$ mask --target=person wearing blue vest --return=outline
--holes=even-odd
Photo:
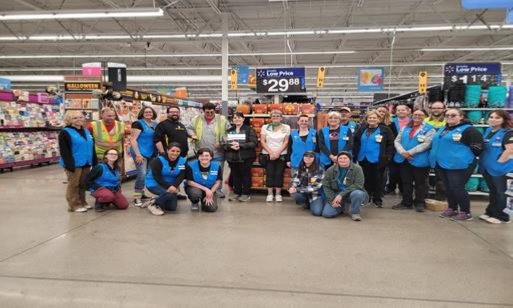
[[[402,201],[391,209],[412,209],[414,204],[417,212],[423,212],[425,208],[425,200],[428,195],[428,187],[427,183],[430,169],[429,152],[432,138],[436,131],[434,127],[423,122],[428,115],[426,111],[420,109],[415,111],[411,122],[401,129],[394,142],[396,152],[394,156],[394,162],[400,165],[400,173],[403,189]],[[415,187],[415,199],[413,199],[413,190]]]
[[[446,113],[446,126],[438,130],[434,136],[432,142],[432,148],[430,152],[430,159],[431,167],[436,169],[443,181],[447,190],[448,203],[449,207],[439,216],[443,218],[450,218],[456,221],[468,221],[473,219],[470,208],[470,201],[468,193],[465,189],[465,185],[470,177],[476,165],[476,157],[483,151],[483,138],[480,132],[465,120],[465,113],[459,109],[448,109]]]
[[[322,188],[322,181],[324,177],[324,168],[321,166],[319,161],[315,152],[310,150],[305,152],[299,166],[298,171],[294,173],[288,189],[289,192],[295,201],[297,205],[304,205],[305,208],[310,210],[314,216],[321,216],[324,205],[324,198]]]
[[[298,170],[301,162],[303,158],[304,153],[308,151],[315,151],[317,147],[317,143],[316,130],[310,127],[310,119],[307,115],[303,114],[299,116],[298,123],[299,129],[291,132],[289,141],[288,146],[288,153],[290,156],[286,165],[291,168],[292,174],[293,176]]]
[[[93,207],[86,204],[86,189],[85,180],[89,172],[91,167],[97,164],[97,160],[94,145],[94,140],[90,132],[84,128],[84,115],[79,111],[67,111],[64,117],[64,121],[65,127],[59,132],[58,140],[61,158],[60,159],[60,165],[64,168],[67,178],[66,199],[68,203],[68,211],[73,212],[85,212]]]
[[[347,126],[351,131],[353,137],[359,129],[359,124],[355,122],[351,121],[352,116],[352,112],[350,108],[346,106],[345,106],[340,109],[340,117],[341,115],[340,124],[342,126]]]
[[[402,128],[403,129],[409,123],[411,122],[410,113],[411,115],[411,108],[407,105],[403,104],[399,104],[395,106],[395,116],[392,120],[389,126],[393,134],[394,139],[396,138]],[[388,179],[387,183],[385,187],[385,194],[395,194],[396,189],[397,187],[402,194],[403,191],[401,178],[400,171],[400,166],[393,160],[391,160],[388,166]]]
[[[503,110],[495,110],[489,115],[488,123],[490,126],[486,131],[484,137],[485,146],[480,158],[480,172],[483,176],[489,188],[489,204],[484,214],[478,218],[492,224],[511,223],[509,215],[503,211],[506,207],[507,197],[505,193],[508,189],[506,174],[513,172],[513,160],[510,158],[513,154],[513,122],[509,113]]]
[[[345,211],[350,214],[353,221],[362,221],[360,213],[362,205],[368,200],[368,195],[364,187],[364,174],[360,166],[352,162],[351,153],[342,151],[337,156],[337,163],[327,170],[322,181],[322,185],[326,200],[326,203],[320,212],[323,217],[328,218],[336,217]]]
[[[178,197],[177,193],[180,185],[185,178],[186,158],[181,156],[181,143],[173,142],[168,145],[166,155],[160,155],[151,161],[149,170],[146,176],[145,182],[147,189],[159,197],[151,199],[142,205],[147,207],[151,214],[158,216],[163,215],[167,211],[175,211],[177,207]]]
[[[200,148],[197,153],[199,159],[189,162],[186,168],[186,176],[187,182],[186,192],[192,204],[191,206],[191,210],[199,210],[199,204],[201,201],[201,210],[207,212],[216,212],[218,208],[218,196],[217,189],[221,185],[222,179],[222,169],[220,163],[216,161],[212,161],[214,155],[213,151],[208,148]]]
[[[154,140],[154,134],[157,123],[155,120],[158,114],[151,107],[147,106],[141,109],[137,117],[137,120],[132,123],[130,137],[131,144],[130,153],[135,163],[137,172],[133,197],[135,206],[139,207],[143,204],[142,199],[148,199],[144,194],[145,182],[145,178],[147,171],[149,161],[152,159],[156,152]]]
[[[95,211],[102,212],[112,203],[118,209],[124,209],[128,208],[128,202],[121,190],[121,179],[119,161],[121,159],[120,154],[116,149],[112,148],[107,150],[104,154],[102,162],[95,166],[87,176],[87,189],[92,192],[92,196],[96,199],[95,207]]]
[[[380,115],[375,111],[368,111],[364,118],[366,125],[362,126],[356,134],[355,137],[354,156],[363,170],[365,177],[365,189],[369,194],[374,205],[379,208],[383,207],[382,194],[384,183],[384,172],[386,167],[389,163],[393,156],[394,146],[394,137],[392,132],[389,127],[380,123]]]
[[[340,113],[334,111],[328,112],[328,126],[321,129],[318,133],[318,142],[320,153],[320,161],[324,168],[327,169],[336,162],[336,157],[339,152],[344,151],[351,152],[353,147],[353,135],[351,130],[346,126],[342,126]]]

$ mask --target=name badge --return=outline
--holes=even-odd
[[[211,171],[210,174],[214,176],[217,176],[218,175],[218,171]]]
[[[375,139],[377,143],[381,143],[383,138],[384,137],[380,134],[376,135]]]
[[[350,129],[352,132],[353,134],[355,132],[355,128],[350,128]]]
[[[315,142],[316,144],[316,138],[314,136],[312,140],[314,144]]]
[[[425,142],[425,136],[423,135],[419,135],[417,138],[418,142]]]
[[[502,147],[502,143],[500,142],[495,142],[491,144],[493,145],[491,146],[496,147]]]
[[[452,139],[454,140],[452,141],[459,142],[461,140],[462,136],[463,135],[459,133],[457,134],[453,134]]]
[[[484,139],[484,143],[489,143],[490,141],[490,139]]]

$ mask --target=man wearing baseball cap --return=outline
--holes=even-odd
[[[359,126],[358,124],[352,121],[351,122],[352,113],[351,109],[349,107],[345,106],[340,109],[341,120],[340,123],[341,126],[348,126],[351,130],[354,137],[355,132],[358,130]]]

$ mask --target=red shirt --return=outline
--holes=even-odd
[[[116,122],[111,123],[113,124],[108,124],[108,125],[104,123],[106,128],[109,133],[115,126],[116,124]],[[91,122],[86,125],[86,129],[88,129],[92,135],[93,133],[93,131],[92,122]]]
[[[410,134],[409,138],[412,139],[413,139],[414,136],[416,132],[420,127],[422,125],[417,125],[419,126],[413,126],[411,132],[410,130]]]

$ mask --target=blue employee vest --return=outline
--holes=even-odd
[[[213,187],[218,177],[218,173],[220,172],[220,166],[219,162],[211,161],[210,165],[210,169],[209,169],[207,178],[205,179],[202,174],[200,170],[200,165],[198,160],[195,160],[191,162],[190,161],[189,166],[192,170],[193,176],[193,180],[194,182],[210,189]]]
[[[99,165],[101,166],[103,170],[102,175],[94,180],[94,181],[98,186],[103,187],[108,187],[115,188],[119,186],[121,182],[120,173],[119,169],[115,169],[114,175],[111,171],[109,167],[106,163],[100,163]]]
[[[399,133],[401,129],[399,125],[399,122],[397,117],[394,117],[392,120],[392,121],[394,124],[397,132]],[[411,120],[411,118],[409,118],[409,123]]]
[[[71,149],[75,167],[82,167],[86,165],[93,166],[93,149],[94,145],[93,138],[89,131],[83,127],[82,129],[85,133],[86,138],[84,139],[79,132],[74,129],[66,127],[62,129],[67,132],[71,139]],[[60,166],[65,166],[61,157],[60,162]]]
[[[432,148],[430,152],[430,162],[433,169],[437,164],[444,169],[453,170],[466,169],[474,161],[475,157],[470,148],[462,143],[461,142],[462,133],[468,128],[472,126],[468,124],[467,125],[463,125],[450,131],[450,132],[441,138],[441,134],[448,128],[439,129],[433,138],[432,144]]]
[[[305,152],[308,151],[315,151],[316,146],[316,142],[315,137],[316,137],[316,133],[315,129],[309,129],[306,142],[302,141],[304,140],[300,137],[298,129],[291,132],[292,145],[291,158],[291,167],[296,169],[300,167],[299,166]]]
[[[504,163],[500,163],[497,161],[502,154],[504,150],[503,145],[503,140],[505,135],[510,129],[501,129],[490,139],[487,138],[491,132],[491,128],[488,128],[485,134],[485,145],[484,150],[480,156],[480,173],[482,173],[486,170],[490,175],[495,176],[502,176],[508,173],[513,172],[513,160],[509,160]]]
[[[146,158],[150,158],[154,155],[155,151],[155,145],[153,140],[154,132],[154,127],[156,126],[156,122],[152,121],[152,127],[150,127],[144,120],[140,119],[136,121],[141,124],[143,129],[137,138],[137,142],[139,150],[142,156]],[[132,146],[130,150],[132,155],[135,155],[135,152]]]
[[[351,121],[346,125],[352,132],[354,136],[357,127],[357,123],[356,123],[352,121]]]
[[[347,134],[349,130],[349,126],[342,126],[342,124],[339,128],[339,136],[337,153],[343,150],[348,140]],[[324,140],[326,146],[330,151],[331,153],[331,144],[329,134],[330,127],[325,127],[321,129],[321,133],[323,134]],[[330,165],[332,162],[330,158],[326,154],[321,151],[320,156],[320,160],[322,165],[325,166]],[[351,151],[351,149],[348,150]]]
[[[423,124],[424,126],[418,131],[417,131],[412,139],[410,139],[410,135],[412,128],[408,126],[404,128],[401,138],[401,144],[406,151],[408,151],[423,143],[428,132],[432,129],[434,129],[434,127],[428,124]],[[413,159],[408,161],[412,165],[416,167],[430,167],[429,156],[429,150],[425,151],[420,153],[415,154]],[[394,157],[394,161],[399,164],[404,162],[405,158],[397,152]]]
[[[366,158],[369,163],[378,163],[380,154],[382,138],[380,127],[379,127],[374,131],[375,132],[368,137],[367,136],[368,127],[362,134],[361,137],[361,143],[358,157],[358,161],[362,161]],[[381,139],[378,143],[377,139]]]
[[[160,160],[162,164],[162,168],[161,172],[163,180],[168,184],[172,185],[175,181],[176,177],[183,171],[185,170],[186,158],[184,157],[179,157],[174,169],[171,169],[169,162],[164,156],[159,156],[155,158]],[[150,167],[145,178],[145,186],[151,188],[159,186],[152,173],[152,169]]]

